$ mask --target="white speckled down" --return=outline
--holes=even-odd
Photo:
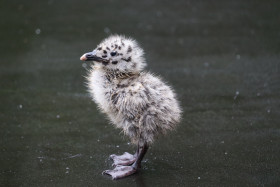
[[[107,63],[94,62],[88,74],[87,78],[89,91],[93,99],[97,104],[101,111],[108,115],[109,119],[117,128],[121,128],[125,134],[129,136],[133,144],[142,144],[146,143],[150,144],[154,141],[155,137],[161,134],[165,134],[169,130],[173,130],[180,120],[182,112],[173,90],[157,76],[147,72],[143,72],[143,69],[146,65],[143,55],[143,51],[138,45],[135,40],[122,36],[114,35],[104,40],[95,50],[98,51],[97,55],[102,58],[106,57]],[[114,51],[113,56],[109,54]]]

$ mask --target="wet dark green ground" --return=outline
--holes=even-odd
[[[280,186],[280,48],[280,1],[245,1],[241,0],[229,1],[151,1],[147,0],[139,2],[106,0],[98,2],[90,1],[56,1],[51,0],[43,2],[2,1],[0,8],[1,21],[0,26],[0,137],[0,182],[1,186],[186,186]],[[128,140],[121,136],[120,132],[109,125],[103,115],[99,113],[87,93],[83,76],[87,73],[79,59],[81,54],[92,49],[110,33],[126,34],[137,39],[145,50],[149,65],[148,69],[161,75],[173,86],[177,93],[184,111],[184,119],[176,131],[157,141],[149,151],[145,158],[142,170],[137,174],[122,180],[112,181],[109,177],[101,175],[102,170],[110,168],[111,162],[107,157],[112,153],[133,152],[134,148],[128,144]]]

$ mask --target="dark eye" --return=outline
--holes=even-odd
[[[109,53],[112,55],[110,56],[114,56],[118,53],[114,52]]]

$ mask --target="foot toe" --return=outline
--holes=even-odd
[[[103,171],[102,175],[103,174],[111,175],[112,179],[117,179],[125,177],[133,174],[136,173],[137,170],[135,169],[131,166],[117,166],[112,170],[107,170]]]
[[[111,175],[108,173],[112,170],[104,170],[102,173],[102,175],[106,174]]]
[[[109,156],[112,160],[113,159],[118,156],[115,154],[113,154]]]

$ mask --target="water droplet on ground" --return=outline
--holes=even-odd
[[[39,28],[38,27],[35,31],[35,34],[39,35],[41,33],[41,29]]]
[[[236,91],[234,98],[234,100],[236,100],[239,94],[239,91]]]
[[[239,61],[241,57],[238,53],[236,56],[237,61],[238,59]]]

